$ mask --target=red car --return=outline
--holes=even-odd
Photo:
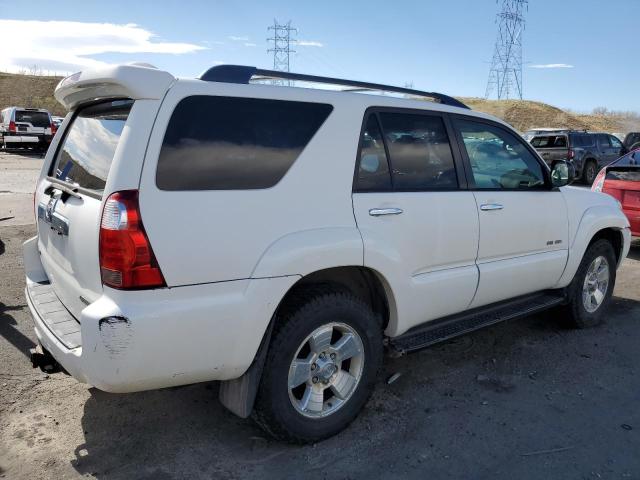
[[[592,186],[592,191],[600,191],[609,194],[619,201],[630,223],[633,236],[640,237],[640,149],[636,149],[620,158],[602,169],[596,178]]]

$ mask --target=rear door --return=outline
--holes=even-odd
[[[103,193],[113,159],[117,155],[121,137],[133,105],[132,101],[122,100],[101,103],[79,109],[68,126],[47,174],[40,182],[37,189],[38,245],[43,266],[56,294],[71,313],[77,318],[84,307],[96,299],[102,291],[98,252],[100,218]]]
[[[598,149],[600,153],[599,166],[607,165],[612,162],[619,157],[618,153],[618,149],[615,149],[611,143],[609,135],[605,134],[597,134],[597,139]]]
[[[365,117],[354,183],[353,203],[357,224],[364,242],[364,264],[382,273],[393,286],[400,324],[392,327],[391,335],[399,334],[420,323],[466,309],[474,295],[478,278],[475,260],[478,244],[478,221],[473,194],[466,189],[457,147],[450,142],[451,132],[446,115],[416,110],[368,110]]]
[[[475,118],[457,116],[454,123],[463,147],[470,175],[469,188],[473,190],[480,224],[480,234],[477,262],[480,275],[479,286],[471,306],[476,307],[553,287],[560,278],[566,263],[568,247],[568,222],[566,205],[561,191],[551,188],[548,171],[524,142],[516,135],[500,124]]]

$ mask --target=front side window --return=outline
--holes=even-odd
[[[180,101],[174,111],[167,128],[159,157],[155,183],[161,190],[221,190],[262,189],[274,186],[286,173],[334,108],[327,104],[235,97],[192,96]]]
[[[458,185],[452,152],[445,126],[442,117],[417,114],[395,113],[382,112],[380,116],[385,139],[388,149],[392,168],[393,184],[395,190],[417,190],[448,189],[457,188]]]
[[[360,152],[354,188],[357,191],[387,191],[391,189],[391,180],[388,163],[381,131],[375,114],[371,114],[368,118],[362,134]]]
[[[609,136],[609,137],[612,147],[617,148],[622,148],[622,144],[619,139],[614,136]]]
[[[71,184],[100,192],[104,188],[120,137],[134,102],[130,100],[119,100],[110,102],[101,103],[81,109],[74,117],[71,124],[68,128],[56,159],[51,175],[58,179]]]
[[[499,127],[480,122],[458,119],[455,123],[462,137],[471,166],[476,189],[538,189],[545,186],[545,178],[541,164],[526,147],[521,140],[506,130]]]

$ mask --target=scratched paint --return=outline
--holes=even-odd
[[[112,359],[122,356],[126,351],[130,345],[133,334],[130,320],[125,317],[118,316],[102,318],[98,323],[99,329],[100,337],[105,348]]]

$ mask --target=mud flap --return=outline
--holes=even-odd
[[[269,325],[254,359],[247,371],[239,378],[221,382],[219,392],[219,400],[223,406],[239,417],[246,418],[251,414],[260,382],[262,372],[271,337],[274,322],[272,320]]]

